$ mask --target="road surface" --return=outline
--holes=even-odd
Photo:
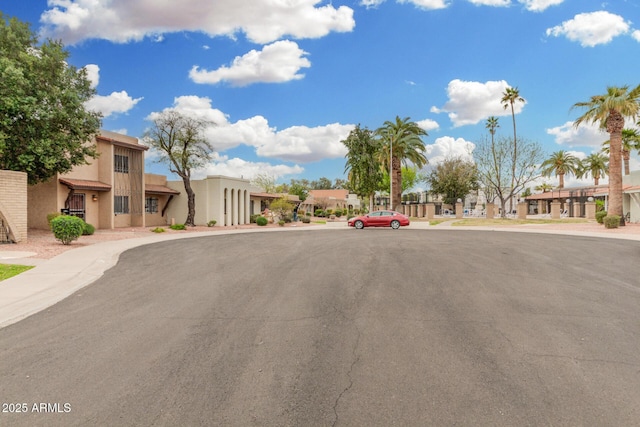
[[[389,426],[638,425],[640,421],[640,248],[639,242],[550,235],[444,230],[353,229],[228,235],[164,242],[130,250],[98,281],[47,310],[0,330],[0,426],[142,425],[173,426]]]

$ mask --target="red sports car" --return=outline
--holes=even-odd
[[[348,225],[356,228],[357,229],[361,229],[365,227],[390,227],[397,230],[401,226],[408,226],[410,223],[409,217],[399,212],[382,210],[383,211],[375,211],[368,214],[355,217],[348,220]]]

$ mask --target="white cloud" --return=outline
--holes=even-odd
[[[359,4],[362,6],[364,6],[367,8],[374,8],[378,6],[383,3],[384,3],[385,0],[361,0]]]
[[[428,132],[432,130],[435,130],[439,128],[439,124],[435,121],[430,119],[424,119],[426,120],[417,121],[416,124],[422,129]]]
[[[506,7],[511,5],[511,0],[467,0],[471,3],[475,5],[489,6],[500,7]]]
[[[582,124],[576,128],[572,122],[566,122],[565,124],[554,128],[546,129],[547,134],[555,136],[555,142],[561,145],[565,145],[569,147],[580,146],[586,146],[599,147],[605,141],[609,139],[608,134],[600,129],[597,125],[591,124]]]
[[[265,162],[251,162],[238,158],[230,158],[214,152],[212,160],[209,164],[204,167],[194,171],[193,176],[194,179],[202,179],[209,175],[220,175],[237,178],[252,179],[261,174],[267,174],[277,180],[278,179],[288,175],[297,175],[304,172],[304,168],[298,165],[291,166],[282,164],[275,165]]]
[[[255,148],[256,154],[263,157],[274,158],[296,162],[312,162],[330,158],[340,158],[346,154],[346,147],[341,142],[355,126],[350,124],[344,125],[336,123],[317,127],[295,126],[279,131],[275,128],[270,126],[267,119],[260,115],[230,123],[228,118],[222,111],[212,108],[210,99],[193,96],[184,96],[174,99],[174,106],[165,110],[175,110],[189,116],[203,118],[213,123],[205,130],[205,135],[218,153],[243,144]],[[155,112],[149,115],[148,119],[153,120],[159,113]]]
[[[473,161],[472,153],[475,148],[475,144],[471,142],[467,141],[462,138],[456,138],[449,136],[436,138],[435,143],[426,145],[426,152],[427,158],[431,167],[435,166],[440,163],[449,158],[460,158],[466,161]]]
[[[397,0],[398,3],[410,3],[415,5],[416,7],[429,10],[433,10],[442,9],[448,7],[450,3],[446,0]]]
[[[620,16],[604,11],[597,11],[597,12],[577,14],[573,19],[564,22],[560,25],[546,30],[546,36],[566,36],[569,40],[578,42],[584,47],[592,47],[601,44],[609,43],[615,37],[627,33],[631,26]]]
[[[632,32],[632,36],[636,41],[640,42],[640,30],[636,30]]]
[[[91,86],[92,88],[96,88],[98,86],[99,82],[99,66],[95,64],[89,64],[84,67],[86,71],[88,80],[91,82]]]
[[[431,112],[439,113],[446,112],[451,120],[455,127],[466,125],[475,124],[490,116],[506,116],[511,115],[510,109],[504,109],[501,101],[504,92],[509,86],[506,81],[489,81],[485,83],[466,81],[455,79],[450,82],[447,88],[447,92],[449,99],[442,108],[432,107]],[[526,103],[515,103],[514,108],[515,114],[519,114]]]
[[[564,0],[517,0],[521,3],[524,4],[526,9],[530,11],[537,12],[541,12],[549,7],[553,6],[558,5],[564,2]]]
[[[194,66],[189,73],[190,78],[197,83],[216,84],[223,81],[229,82],[233,86],[246,86],[257,82],[276,83],[302,79],[305,75],[299,73],[301,68],[307,68],[311,66],[310,61],[304,57],[307,53],[298,47],[297,43],[290,41],[279,41],[264,47],[261,51],[253,50],[241,57],[236,57],[230,67],[224,66],[212,71],[200,70],[198,66]]]
[[[62,40],[69,45],[85,39],[98,38],[120,43],[140,40],[148,36],[157,40],[163,34],[184,31],[200,31],[212,36],[223,36],[234,37],[241,31],[251,41],[262,44],[269,43],[288,35],[295,38],[317,38],[325,36],[331,32],[350,32],[355,26],[352,9],[346,6],[335,7],[330,3],[318,6],[320,0],[281,1],[277,0],[220,0],[203,2],[199,0],[164,1],[136,0],[48,0],[50,8],[41,15],[44,36]]]
[[[132,109],[142,98],[133,98],[125,91],[113,92],[109,96],[96,95],[84,104],[88,110],[102,113],[103,117],[108,117],[113,114],[125,113]],[[91,88],[97,88],[100,78],[100,69],[98,65],[92,64],[87,64],[84,68],[87,72],[87,77],[91,84]]]

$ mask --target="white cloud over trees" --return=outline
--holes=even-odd
[[[434,107],[431,108],[431,112],[438,113],[447,113],[454,126],[456,127],[476,124],[490,116],[511,116],[511,109],[505,110],[501,102],[504,92],[510,85],[505,81],[489,81],[485,83],[455,79],[448,84],[447,93],[449,99],[442,108]],[[519,114],[526,103],[514,103],[514,108],[515,114]]]
[[[287,161],[305,163],[343,157],[346,153],[346,147],[340,142],[347,137],[355,125],[335,123],[317,127],[295,126],[284,129],[280,131],[270,125],[266,118],[259,115],[233,122],[229,122],[229,117],[221,111],[212,107],[210,99],[205,97],[189,96],[175,98],[173,106],[164,110],[175,110],[189,116],[200,118],[208,121],[212,124],[205,130],[205,135],[212,144],[217,152],[222,152],[240,145],[246,145],[254,148],[257,155],[266,158],[275,158]],[[156,112],[149,115],[148,119],[152,120],[160,113]]]
[[[546,30],[546,35],[555,37],[564,36],[572,41],[578,42],[584,47],[593,47],[597,45],[608,43],[618,36],[628,33],[630,29],[630,24],[625,21],[623,17],[604,11],[597,11],[595,12],[578,14],[572,19],[566,21],[559,25]]]
[[[184,31],[194,31],[203,32],[211,36],[225,36],[233,38],[242,32],[250,41],[261,44],[267,44],[287,36],[300,39],[322,37],[332,32],[351,32],[354,27],[353,9],[346,6],[335,7],[330,3],[318,6],[321,0],[299,0],[294,2],[274,0],[219,0],[213,1],[189,0],[173,1],[121,0],[102,1],[96,0],[48,0],[49,9],[41,15],[44,36],[62,40],[67,44],[73,44],[86,39],[103,39],[119,43],[139,41],[148,36],[156,38],[161,34]]]
[[[296,42],[285,40],[264,46],[261,51],[253,50],[243,56],[235,58],[230,66],[223,66],[215,70],[209,71],[201,69],[197,65],[192,68],[189,74],[190,78],[196,83],[207,84],[214,84],[226,82],[233,86],[245,86],[256,83],[278,83],[302,79],[305,75],[300,73],[300,69],[311,67],[310,61],[304,57],[308,53],[300,49]]]

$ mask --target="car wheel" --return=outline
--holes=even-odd
[[[356,221],[354,224],[355,228],[358,229],[363,229],[364,227],[364,223],[361,221]]]
[[[400,227],[400,222],[396,220],[393,220],[390,225],[392,229],[399,229]]]

